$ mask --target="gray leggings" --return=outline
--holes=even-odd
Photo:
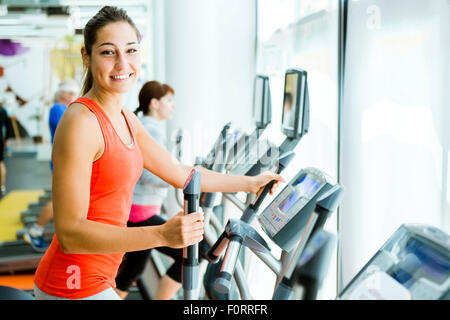
[[[77,299],[80,300],[122,300],[112,288],[109,288],[99,293],[82,299]],[[34,288],[35,299],[38,300],[71,300],[69,299],[50,295],[42,291],[35,285]]]

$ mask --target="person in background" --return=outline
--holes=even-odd
[[[7,174],[6,167],[4,161],[4,156],[5,150],[7,146],[7,140],[9,136],[9,120],[8,115],[4,107],[2,102],[0,102],[0,197],[6,196],[6,172]]]
[[[139,94],[139,107],[135,110],[135,114],[144,113],[140,119],[144,127],[160,146],[166,147],[166,137],[165,122],[170,119],[175,108],[174,91],[168,84],[162,84],[157,81],[148,81],[142,87]],[[128,227],[152,226],[165,224],[166,220],[160,216],[162,204],[167,195],[169,184],[144,169],[142,174],[133,191],[133,200],[128,223]],[[141,275],[150,256],[150,249],[126,253],[119,273],[116,278],[116,291],[123,300],[127,296],[129,288]],[[164,247],[156,247],[158,251],[168,255],[175,260],[168,269],[166,274],[161,278],[153,300],[170,300],[181,287],[181,274],[183,254],[183,250]]]
[[[61,81],[55,94],[54,104],[50,110],[49,115],[49,125],[51,136],[51,143],[53,144],[54,137],[57,126],[68,105],[75,100],[76,95],[79,94],[79,87],[76,81],[71,79]],[[24,240],[32,246],[35,251],[39,252],[43,252],[47,249],[48,245],[44,240],[43,234],[45,226],[53,219],[53,208],[51,200],[42,209],[37,221],[29,228],[25,230],[24,236]],[[50,159],[50,167],[53,172],[53,165]]]

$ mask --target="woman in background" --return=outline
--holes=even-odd
[[[157,81],[149,81],[142,86],[139,95],[139,106],[136,110],[135,115],[142,111],[143,115],[140,119],[144,127],[160,146],[166,147],[166,129],[165,122],[170,119],[175,108],[174,91],[168,84],[162,84]],[[128,223],[128,227],[136,227],[162,225],[167,221],[160,216],[162,204],[167,195],[169,184],[144,169],[142,174],[133,191],[133,200]],[[116,280],[116,291],[123,300],[127,296],[129,288],[141,275],[149,258],[150,249],[126,253],[125,257]],[[166,274],[160,279],[154,300],[170,300],[181,287],[181,277],[183,250],[166,247],[158,247],[157,250],[172,257],[175,261],[168,269]]]

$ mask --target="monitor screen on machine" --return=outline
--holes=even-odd
[[[305,134],[306,134],[309,128],[309,96],[307,80],[307,73],[305,70],[297,69],[288,69],[285,74],[285,80],[281,126],[283,134],[288,138],[295,139],[299,139]]]
[[[298,74],[292,73],[288,73],[285,77],[285,86],[283,103],[282,124],[283,128],[294,131],[296,124],[296,114],[297,98],[298,78]]]
[[[302,178],[294,188],[293,193],[288,196],[279,206],[279,210],[284,213],[287,213],[298,200],[302,197],[307,197],[307,199],[311,199],[315,194],[322,182],[314,180],[311,176],[307,175]]]
[[[263,105],[263,97],[264,79],[260,77],[256,77],[255,80],[254,88],[253,101],[253,110],[252,115],[253,113],[253,118],[256,122],[261,120],[261,115],[263,108],[262,103]]]
[[[264,211],[260,217],[260,221],[267,233],[272,237],[276,235],[288,222],[292,220],[295,215],[313,198],[324,184],[323,180],[311,174],[306,174],[296,181],[293,182],[290,187],[279,194],[280,200],[277,204],[276,208]]]
[[[265,128],[269,124],[271,120],[271,107],[270,94],[269,77],[261,75],[257,75],[255,78],[253,97],[253,102],[252,115],[253,119],[256,123],[257,127],[261,128]]]

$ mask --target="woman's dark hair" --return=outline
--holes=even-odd
[[[128,22],[135,30],[139,42],[141,40],[141,36],[136,26],[132,20],[127,14],[125,10],[116,7],[108,6],[104,6],[97,14],[88,21],[85,27],[83,32],[84,40],[84,45],[86,52],[90,57],[92,50],[92,45],[96,42],[97,38],[97,34],[98,30],[111,23],[118,22]],[[91,88],[93,83],[92,72],[87,68],[84,79],[82,89],[82,95],[86,94]]]
[[[166,84],[162,84],[157,81],[147,81],[142,87],[139,93],[139,107],[133,113],[138,114],[141,110],[145,116],[147,114],[151,111],[149,106],[152,99],[154,98],[159,100],[163,97],[168,93],[175,94],[173,88]]]

